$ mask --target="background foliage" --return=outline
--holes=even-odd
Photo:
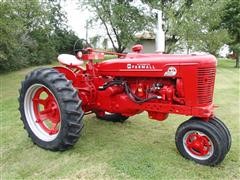
[[[135,35],[138,32],[153,31],[156,21],[155,14],[153,9],[159,9],[163,11],[165,23],[164,28],[166,32],[166,53],[173,53],[180,50],[187,50],[187,52],[200,51],[208,52],[217,56],[221,47],[225,44],[229,45],[231,51],[236,59],[236,67],[239,67],[240,43],[240,0],[143,0],[139,1],[133,0],[79,0],[81,8],[88,9],[91,13],[91,17],[89,20],[94,26],[100,23],[106,32],[106,37],[100,37],[97,33],[95,37],[89,38],[89,42],[95,47],[98,46],[104,49],[108,49],[108,40],[115,51],[122,52],[132,44],[137,42]],[[14,0],[12,1],[0,1],[0,72],[15,70],[27,66],[45,64],[49,63],[56,58],[57,54],[62,53],[71,53],[73,44],[78,37],[67,27],[67,19],[59,1],[61,0]]]
[[[56,57],[58,53],[65,52],[71,52],[73,43],[78,38],[74,33],[67,28],[65,15],[61,8],[59,1],[52,0],[50,1],[28,0],[23,0],[19,1],[0,1],[0,6],[0,72],[13,70],[32,65],[37,65],[49,63]]]
[[[144,13],[144,9],[141,8],[141,6],[135,6],[130,3],[133,1],[125,0],[79,0],[83,8],[87,7],[91,11],[93,15],[89,22],[93,23],[99,21],[105,29],[107,35],[115,52],[123,52],[132,42],[136,41],[135,34],[145,29],[150,28],[151,23],[151,16]]]
[[[229,45],[237,59],[236,63],[236,67],[239,67],[240,37],[240,0],[157,0],[142,0],[137,3],[133,0],[129,1],[123,0],[86,0],[88,1],[79,0],[81,7],[87,6],[93,13],[91,20],[93,22],[100,22],[105,29],[108,39],[110,40],[115,51],[122,52],[130,45],[135,42],[137,42],[135,38],[135,32],[153,31],[156,21],[154,9],[162,10],[164,15],[165,22],[164,27],[166,34],[166,53],[173,53],[179,50],[187,50],[187,52],[200,51],[207,52],[217,56],[219,55],[219,50],[224,44]]]

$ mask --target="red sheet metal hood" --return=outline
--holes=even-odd
[[[124,76],[136,76],[134,75],[141,76],[155,76],[161,76],[163,71],[170,66],[174,66],[177,70],[181,66],[197,65],[200,67],[216,67],[216,58],[211,55],[184,55],[162,54],[140,54],[130,53],[125,58],[121,59],[113,59],[104,61],[95,65],[99,73],[103,75],[108,75],[117,76],[115,75]]]

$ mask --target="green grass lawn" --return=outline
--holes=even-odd
[[[19,117],[17,97],[20,84],[26,74],[34,68],[24,69],[16,72],[0,75],[0,115],[1,125],[0,129],[1,159],[0,163],[1,169],[1,179],[21,179],[25,178],[32,179],[78,179],[76,178],[88,179],[175,179],[240,179],[240,163],[239,158],[240,152],[239,95],[239,85],[240,81],[239,74],[239,70],[233,68],[235,62],[222,60],[218,63],[216,87],[215,90],[215,103],[220,106],[216,110],[216,114],[224,121],[231,131],[232,137],[232,146],[230,151],[223,162],[216,167],[210,167],[199,165],[185,159],[178,153],[174,142],[175,132],[179,124],[189,117],[172,115],[164,122],[153,121],[148,119],[146,114],[142,114],[132,117],[123,124],[100,121],[93,115],[84,116],[85,128],[80,139],[72,149],[64,152],[53,152],[41,149],[32,143],[31,139],[28,138]]]

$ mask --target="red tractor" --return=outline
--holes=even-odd
[[[177,129],[175,138],[176,146],[181,155],[200,164],[213,166],[218,164],[224,159],[230,148],[231,144],[231,137],[228,129],[223,122],[214,115],[213,95],[216,70],[216,58],[211,55],[179,55],[161,54],[157,53],[153,54],[142,54],[142,45],[137,45],[132,48],[133,52],[128,54],[120,54],[116,53],[119,57],[115,59],[108,60],[97,63],[93,63],[93,59],[104,59],[104,53],[96,51],[91,48],[87,48],[78,52],[76,56],[63,54],[58,57],[58,61],[63,65],[51,68],[40,68],[33,71],[27,75],[21,86],[19,99],[21,116],[24,126],[33,142],[42,148],[55,151],[63,151],[73,146],[79,138],[83,127],[83,116],[94,112],[99,119],[117,122],[123,122],[132,116],[146,111],[150,119],[161,121],[166,119],[170,113],[192,116],[189,120],[181,124]],[[87,61],[85,68],[81,66],[83,63],[83,60]]]

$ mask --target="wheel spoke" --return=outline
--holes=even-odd
[[[207,148],[203,147],[201,150],[201,155],[205,155],[208,154],[209,150],[209,148]]]
[[[186,143],[188,147],[188,148],[192,148],[194,144],[193,140],[191,143],[191,141],[187,141]]]
[[[209,140],[206,136],[202,136],[202,139],[205,144],[209,144],[210,146],[209,142]]]
[[[53,107],[51,107],[52,112],[55,114],[57,112],[58,108],[55,104]]]
[[[49,109],[44,109],[44,110],[39,112],[41,115],[48,114],[52,112],[52,108],[47,108]]]
[[[49,118],[48,114],[39,114],[40,121],[43,121]]]
[[[51,98],[52,100],[53,96],[50,91],[45,88],[44,87],[44,92],[48,95],[47,99],[50,98]]]
[[[58,123],[52,123],[52,126],[49,132],[50,135],[55,134],[59,131],[58,130],[57,127]]]
[[[33,99],[33,102],[39,104],[41,104],[45,106],[47,105],[47,103],[46,99],[40,99],[37,98]]]

